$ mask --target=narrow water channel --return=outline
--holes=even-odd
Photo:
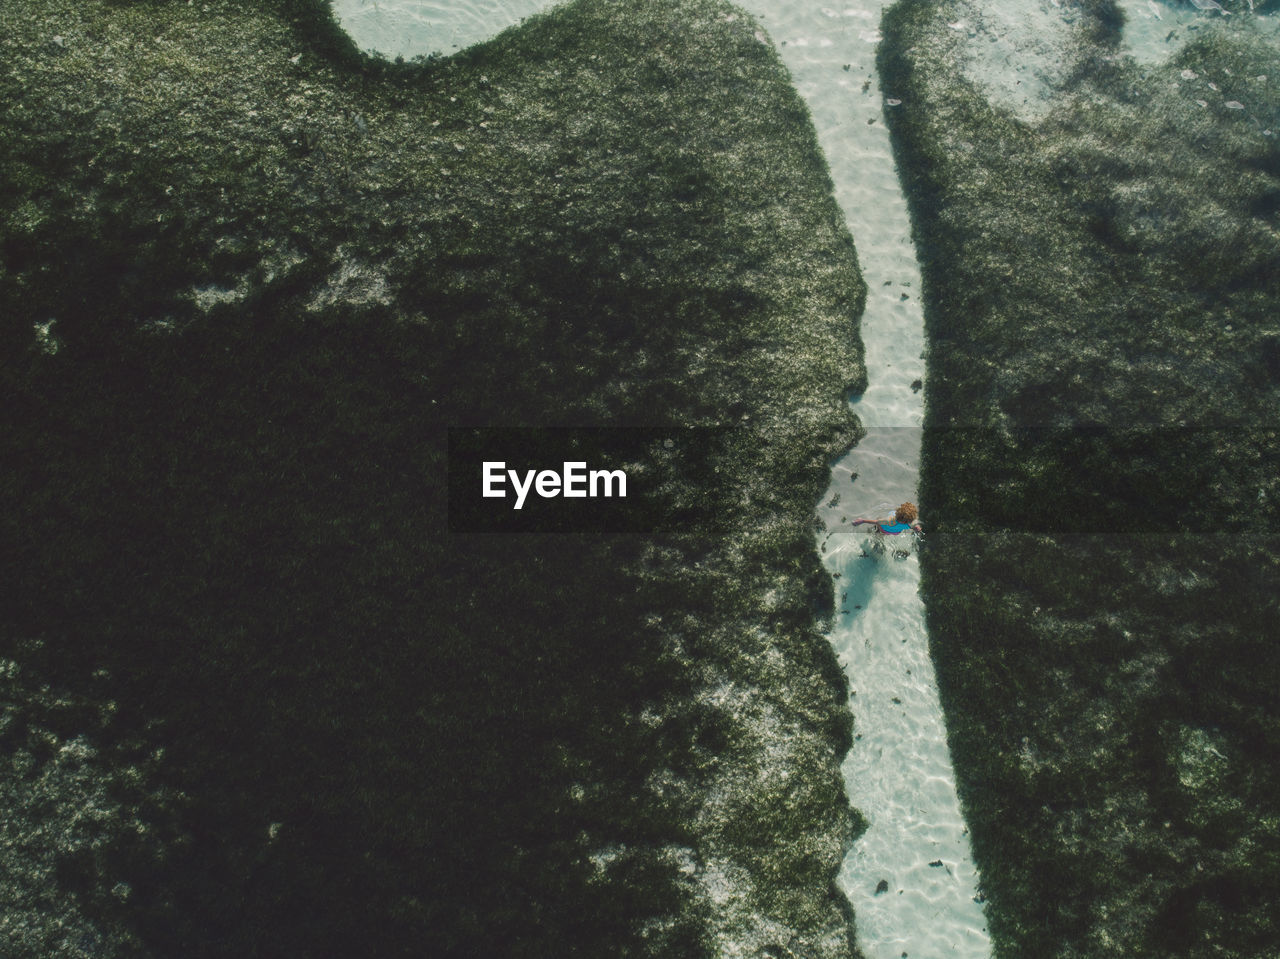
[[[924,401],[924,339],[919,270],[911,240],[907,206],[892,155],[883,113],[900,107],[889,91],[881,91],[875,67],[882,2],[845,3],[838,8],[793,1],[782,4],[754,0],[743,5],[759,19],[778,48],[812,114],[869,291],[861,326],[868,371],[868,389],[852,403],[869,434],[833,470],[831,486],[818,511],[828,530],[821,542],[824,559],[836,580],[837,624],[830,638],[851,680],[857,739],[843,767],[852,804],[865,812],[871,824],[845,861],[839,880],[856,913],[859,943],[869,959],[989,956],[990,948],[967,833],[956,794],[944,723],[929,653],[915,544],[892,540],[884,554],[868,550],[868,537],[849,523],[859,517],[887,517],[903,501],[916,501]]]

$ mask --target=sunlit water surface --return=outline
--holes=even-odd
[[[838,619],[830,639],[851,680],[856,741],[843,766],[851,800],[871,822],[844,862],[839,881],[854,907],[860,946],[870,959],[989,956],[990,948],[966,831],[957,797],[919,592],[920,572],[911,534],[886,539],[883,553],[849,521],[862,517],[887,517],[900,502],[916,500],[923,412],[924,342],[919,273],[906,205],[892,155],[883,113],[911,107],[880,87],[874,63],[883,3],[860,0],[832,7],[810,2],[745,3],[777,45],[812,116],[869,290],[862,322],[869,388],[851,404],[870,432],[834,469],[831,485],[818,512],[829,530],[821,544],[825,562],[836,578]]]
[[[340,23],[362,49],[376,51],[389,58],[450,54],[490,38],[524,18],[554,5],[546,0],[332,0],[332,8]]]

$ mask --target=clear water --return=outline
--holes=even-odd
[[[859,944],[870,959],[989,956],[990,948],[966,831],[956,792],[919,592],[920,570],[907,535],[887,539],[883,554],[869,549],[870,538],[848,522],[859,517],[887,517],[900,502],[916,499],[923,416],[924,339],[919,270],[911,240],[907,207],[892,155],[883,112],[910,107],[880,88],[874,64],[883,2],[859,0],[834,8],[803,2],[742,4],[760,20],[777,46],[811,112],[869,291],[862,323],[869,388],[851,404],[870,432],[833,470],[831,486],[819,510],[829,533],[821,542],[824,561],[837,578],[838,620],[830,639],[852,682],[856,741],[843,766],[851,801],[867,815],[871,825],[844,862],[839,880],[856,914]]]
[[[1202,31],[1220,28],[1245,29],[1280,40],[1280,16],[1240,14],[1226,16],[1214,10],[1201,10],[1189,4],[1171,3],[1166,0],[1117,0],[1126,17],[1123,52],[1141,63],[1154,64],[1164,60],[1177,51],[1181,45]]]
[[[953,33],[952,53],[964,74],[994,104],[1033,124],[1045,117],[1076,70],[1079,32],[1088,23],[1078,0],[1026,0],[1020,4],[1004,0],[954,0],[954,19],[947,23]],[[1119,54],[1157,70],[1168,69],[1169,83],[1182,86],[1206,107],[1221,105],[1225,99],[1214,92],[1207,77],[1184,78],[1179,70],[1161,65],[1191,39],[1220,30],[1245,30],[1280,40],[1280,17],[1246,14],[1227,15],[1173,0],[1116,0],[1126,19]]]
[[[377,52],[389,58],[449,54],[488,39],[524,18],[554,5],[546,0],[368,0],[331,0],[334,12],[340,23],[362,49]]]

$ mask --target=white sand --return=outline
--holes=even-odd
[[[1159,64],[1193,38],[1220,26],[1241,29],[1247,29],[1274,40],[1280,37],[1280,15],[1255,15],[1244,12],[1226,15],[1213,9],[1200,10],[1188,4],[1172,3],[1165,0],[1116,0],[1126,17],[1122,52],[1141,63]]]
[[[492,37],[524,18],[555,5],[545,0],[400,0],[332,0],[332,7],[339,22],[362,49],[378,52],[391,59],[400,56],[409,59],[434,53],[448,55]]]

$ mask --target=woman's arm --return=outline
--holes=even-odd
[[[852,525],[874,525],[883,533],[887,535],[896,535],[904,530],[893,531],[886,528],[889,526],[896,525],[896,518],[892,518],[888,520],[860,519],[854,520]],[[922,532],[922,527],[918,524],[910,524],[909,529],[914,532]]]

